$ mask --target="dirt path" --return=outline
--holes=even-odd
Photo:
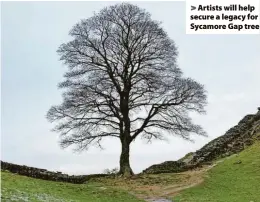
[[[172,200],[166,199],[148,199],[145,201],[150,202],[172,202]]]
[[[172,182],[167,185],[162,186],[160,185],[153,185],[140,187],[136,187],[134,195],[149,202],[170,202],[172,201],[168,199],[173,197],[175,196],[181,191],[190,188],[199,184],[203,182],[205,177],[208,175],[205,173],[216,165],[215,163],[214,165],[206,166],[200,169],[191,171],[187,171],[182,173],[177,173],[175,174],[175,178]],[[138,191],[142,191],[142,193],[138,195]],[[176,178],[177,178],[178,179],[176,182]]]
[[[172,184],[164,185],[151,185],[140,187],[139,186],[134,189],[136,190],[133,190],[133,194],[134,194],[139,198],[144,199],[149,202],[166,202],[170,201],[165,199],[171,198],[183,190],[197,185],[203,182],[203,178],[205,174],[206,170],[207,169],[200,169],[202,170],[192,171],[188,171],[180,174],[176,174],[177,178],[177,181],[175,178]]]
[[[172,202],[169,199],[175,196],[181,191],[197,185],[203,182],[204,178],[207,177],[207,171],[216,165],[210,165],[199,169],[178,173],[151,174],[144,174],[135,176],[129,179],[115,178],[117,179],[111,178],[102,178],[97,181],[103,185],[101,186],[110,186],[116,188],[123,189],[127,191],[131,194],[135,196],[148,202]]]

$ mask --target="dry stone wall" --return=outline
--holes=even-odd
[[[79,176],[74,175],[70,175],[64,174],[60,172],[55,172],[49,171],[45,169],[41,169],[33,167],[29,167],[27,166],[14,164],[1,161],[1,170],[9,171],[9,172],[30,177],[46,180],[54,181],[67,182],[76,184],[80,184],[84,183],[90,179],[92,178],[108,176],[109,175],[103,174],[83,175],[77,175]]]
[[[177,161],[169,161],[159,164],[150,166],[150,167],[143,171],[143,173],[150,173],[181,172],[207,164],[214,160],[240,152],[249,146],[253,144],[256,139],[260,140],[260,108],[258,108],[258,112],[256,114],[250,115],[245,116],[238,124],[227,131],[224,135],[217,138],[213,140],[197,151],[193,153],[190,153],[183,158]]]

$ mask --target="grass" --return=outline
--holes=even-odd
[[[173,198],[174,202],[260,202],[260,143],[259,141],[239,154],[226,158],[208,171],[209,166],[196,170],[179,173],[149,174],[138,175],[128,179],[107,177],[91,179],[87,184],[74,184],[48,181],[36,179],[18,175],[3,171],[1,172],[2,182],[2,193],[1,197],[2,201],[21,201],[72,202],[139,202],[144,201],[136,198],[146,199],[147,198],[153,199],[160,198]]]
[[[127,179],[121,178],[107,177],[95,178],[82,185],[57,182],[48,181],[31,178],[14,174],[8,172],[2,171],[2,201],[42,201],[65,202],[71,201],[94,202],[136,202],[145,201],[143,199],[169,198],[168,194],[174,192],[182,187],[188,186],[193,183],[199,181],[202,177],[203,172],[199,171],[193,171],[181,173],[148,174],[135,176]]]
[[[202,170],[198,171],[189,171],[181,173],[174,173],[152,174],[144,174],[132,177],[132,178],[125,180],[122,178],[117,178],[117,179],[106,177],[108,178],[96,178],[91,180],[91,181],[101,185],[105,185],[108,187],[114,187],[119,188],[128,192],[130,192],[139,198],[147,199],[147,198],[151,199],[162,198],[169,198],[169,195],[181,189],[195,183],[196,184],[201,180],[204,172]]]
[[[125,191],[120,190],[116,189],[103,187],[94,183],[88,184],[81,184],[81,185],[66,183],[46,181],[27,177],[14,174],[7,172],[2,171],[1,174],[2,181],[1,194],[1,198],[3,202],[16,201],[29,201],[36,202],[40,201],[53,202],[113,202],[142,202]]]
[[[174,202],[260,202],[260,141],[251,146],[239,154],[231,156],[220,163],[209,171],[204,182],[199,185],[184,191],[179,195],[174,198]]]

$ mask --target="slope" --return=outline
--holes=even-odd
[[[260,143],[258,140],[256,143],[238,154],[233,155],[224,159],[224,161],[219,163],[213,168],[209,171],[204,182],[199,185],[184,191],[178,196],[174,197],[174,202],[241,202],[260,202]]]
[[[141,201],[125,192],[115,189],[98,186],[93,183],[89,184],[75,184],[60,182],[54,182],[45,180],[37,179],[32,178],[11,173],[6,171],[1,171],[2,184],[1,185],[1,201],[6,202],[12,201],[49,202],[101,202],[112,202],[116,201],[133,202],[139,202]]]
[[[180,172],[188,170],[202,166],[204,164],[208,164],[217,159],[232,155],[238,153],[242,151],[246,148],[254,143],[256,139],[260,140],[260,136],[257,131],[260,131],[260,110],[259,108],[257,114],[251,114],[244,117],[238,124],[231,128],[223,135],[211,141],[200,149],[193,153],[189,153],[184,157],[177,161],[167,161],[160,164],[153,165],[143,171],[143,173],[173,173]]]

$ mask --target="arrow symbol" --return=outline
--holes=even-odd
[[[191,11],[196,9],[196,7],[195,6],[191,6]]]

